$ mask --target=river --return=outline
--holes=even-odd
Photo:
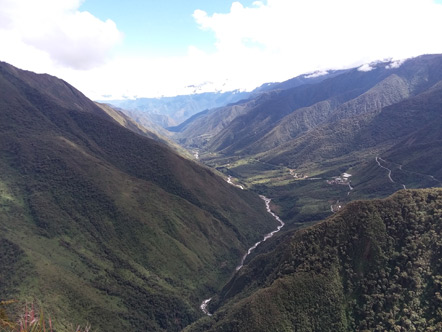
[[[260,198],[265,202],[267,212],[273,216],[278,222],[280,224],[277,229],[265,235],[261,241],[256,242],[253,246],[249,248],[247,252],[242,258],[240,264],[236,267],[235,272],[238,272],[242,268],[244,263],[246,259],[257,246],[263,242],[274,236],[274,234],[280,231],[285,224],[275,213],[271,211],[270,206],[271,199],[268,198],[260,194]],[[212,298],[209,298],[202,301],[200,308],[205,315],[212,316],[208,309],[208,305]]]

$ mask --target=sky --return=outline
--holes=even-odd
[[[264,0],[260,1],[196,0],[38,0],[0,0],[0,60],[26,70],[54,75],[65,80],[94,100],[168,96],[208,91],[250,90],[266,82],[280,82],[304,73],[362,66],[362,70],[369,68],[366,64],[372,61],[387,59],[397,60],[429,53],[442,53],[441,33],[442,29],[442,0]]]

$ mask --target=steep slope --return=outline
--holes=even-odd
[[[436,127],[439,123],[442,112],[440,105],[442,90],[439,83],[428,91],[406,99],[402,97],[407,94],[396,91],[397,97],[389,100],[391,107],[382,107],[384,103],[379,101],[379,106],[375,106],[372,111],[351,116],[342,120],[330,121],[309,131],[293,140],[288,140],[273,150],[266,151],[264,160],[273,163],[300,164],[306,160],[315,161],[340,157],[354,151],[361,151],[368,148],[388,143],[392,145],[411,134],[421,130],[429,124]],[[365,94],[350,103],[357,103],[366,98]],[[338,108],[339,110],[349,108],[347,103]],[[366,101],[361,101],[363,107],[370,108]],[[395,103],[390,103],[394,99],[404,101]],[[384,84],[380,84],[380,88],[385,92]],[[395,93],[387,92],[388,97]],[[352,110],[358,110],[358,107],[351,107]],[[303,150],[307,150],[311,152],[307,154]],[[379,92],[378,97],[384,96]]]
[[[328,79],[317,84],[297,86],[291,89],[266,92],[246,102],[208,113],[187,126],[177,137],[184,144],[190,141],[198,144],[209,151],[219,151],[226,154],[234,154],[260,138],[273,128],[275,124],[285,116],[297,109],[310,106],[321,101],[332,99],[332,103],[342,103],[357,96],[371,86],[371,80],[377,81],[379,78],[366,77],[355,75],[352,80],[343,78],[336,84],[330,84]],[[197,141],[203,128],[205,132],[204,138],[209,137],[209,139]],[[343,74],[333,79],[335,80],[347,74]],[[372,73],[372,76],[376,77],[378,73]]]
[[[400,65],[390,62],[372,63],[369,71],[363,71],[357,67],[313,84],[303,84],[287,90],[278,90],[266,93],[246,102],[205,113],[186,125],[177,136],[180,143],[201,148],[208,152],[217,153],[223,156],[235,156],[254,155],[282,145],[294,145],[288,142],[325,124],[329,125],[335,123],[340,126],[339,122],[354,118],[358,121],[363,116],[372,117],[383,108],[424,92],[442,80],[442,55],[427,55],[405,61]]]
[[[317,103],[309,107],[299,109],[285,117],[267,134],[255,143],[253,143],[247,151],[249,153],[258,153],[286,144],[291,140],[323,124],[330,123],[334,123],[340,120],[349,118],[378,111],[384,107],[396,103],[409,97],[410,93],[407,82],[395,74],[392,74],[377,84],[368,91],[353,99],[340,105],[332,100],[328,100]]]
[[[0,63],[0,261],[2,265],[0,297],[32,301],[36,298],[55,319],[57,330],[66,330],[67,322],[84,325],[88,321],[96,331],[119,330],[178,331],[201,315],[198,307],[201,299],[215,290],[228,278],[247,247],[275,226],[275,221],[267,216],[264,204],[257,196],[232,186],[209,170],[174,153],[166,146],[124,128],[99,107],[65,82],[48,75],[39,75],[17,69],[5,63]]]
[[[390,105],[422,92],[431,87],[442,79],[442,56],[429,56],[409,60],[397,68],[388,68],[388,63],[376,64],[371,71],[365,72],[355,69],[312,86],[302,86],[289,91],[287,97],[280,96],[250,112],[246,119],[236,119],[228,128],[216,135],[208,146],[209,150],[229,155],[240,153],[255,154],[266,150],[262,146],[266,147],[272,144],[279,144],[273,137],[267,136],[268,140],[261,138],[280,125],[279,119],[285,120],[284,124],[290,123],[290,130],[300,134],[326,122],[328,123],[378,111],[383,107]],[[302,109],[306,106],[312,106],[319,102],[329,104],[329,109],[325,111],[322,106],[319,111],[311,112]],[[309,117],[310,126],[305,126],[304,121],[306,112]],[[226,138],[231,136],[232,131],[235,138],[230,140]]]
[[[282,168],[278,175],[283,180],[269,182],[268,188],[258,187],[259,182],[255,180],[257,188],[273,198],[275,203],[281,205],[281,217],[287,221],[319,220],[327,213],[337,210],[332,206],[338,202],[341,207],[351,200],[368,198],[385,197],[402,188],[422,188],[442,185],[440,174],[441,157],[440,150],[440,134],[442,127],[441,88],[437,85],[425,92],[374,112],[324,124],[278,146],[255,156],[259,163],[242,165],[238,162],[229,167],[229,172],[240,179],[245,175],[253,180],[252,176],[258,172],[260,165],[265,165],[271,170],[266,171],[271,177],[274,169]],[[351,186],[330,184],[335,178],[344,172],[351,173]],[[294,170],[309,177],[304,179],[291,176],[288,170]],[[376,156],[382,157],[382,165],[377,165]],[[383,166],[392,171],[392,181],[388,176],[387,170]],[[285,169],[278,165],[285,165]]]
[[[169,132],[160,127],[151,124],[148,129],[134,120],[119,109],[113,107],[108,104],[96,103],[96,105],[106,112],[109,116],[122,126],[136,133],[147,137],[159,142],[161,142],[167,145],[174,150],[185,157],[192,158],[189,152],[168,138]]]
[[[397,189],[400,187],[415,188],[442,186],[442,161],[441,157],[442,147],[442,85],[438,84],[431,90],[418,96],[388,108],[379,114],[370,125],[365,128],[356,139],[361,139],[374,144],[379,144],[380,139],[398,142],[379,155],[383,168],[383,186]],[[374,178],[379,176],[373,173],[380,170],[375,160],[371,160],[360,167],[355,173],[353,184],[357,188],[359,193],[367,193],[373,190]],[[390,177],[386,176],[386,169],[390,171]]]
[[[442,329],[442,317],[439,310],[441,298],[442,258],[441,218],[442,214],[442,189],[427,189],[425,190],[402,191],[384,200],[360,201],[349,204],[344,210],[321,223],[307,229],[289,234],[280,239],[280,244],[271,244],[269,252],[258,255],[248,264],[226,285],[213,307],[214,316],[200,320],[186,331],[367,331],[436,331]]]

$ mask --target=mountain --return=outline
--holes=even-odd
[[[285,90],[307,84],[314,84],[341,74],[347,70],[328,70],[326,71],[318,71],[300,75],[283,82],[266,83],[259,87],[253,90],[253,94],[257,94],[261,92],[275,90]]]
[[[105,102],[119,108],[137,122],[147,128],[166,128],[171,131],[179,131],[180,126],[195,115],[216,108],[236,103],[249,98],[265,91],[279,90],[283,90],[306,84],[310,84],[318,82],[337,75],[345,71],[330,71],[326,72],[318,72],[302,75],[281,83],[268,83],[261,86],[250,92],[241,91],[213,92],[196,93],[189,95],[180,95],[172,97],[146,98],[142,98],[118,100],[109,100]]]
[[[162,128],[152,123],[148,124],[148,129],[138,123],[133,119],[127,115],[120,109],[107,104],[99,103],[95,104],[104,111],[112,118],[122,126],[136,133],[147,137],[167,145],[174,150],[180,154],[189,158],[193,158],[188,151],[184,149],[169,138],[168,132]]]
[[[185,330],[211,332],[286,331],[438,331],[442,329],[441,302],[442,254],[441,221],[442,189],[425,189],[421,190],[403,190],[386,199],[350,203],[343,210],[324,221],[310,228],[281,235],[278,242],[268,243],[267,247],[260,247],[256,256],[234,276],[211,305],[213,316],[202,319]]]
[[[212,152],[217,152],[224,155],[253,154],[265,151],[325,123],[333,122],[351,117],[374,112],[404,99],[418,94],[430,88],[441,80],[441,55],[419,57],[394,66],[391,62],[374,63],[368,72],[357,68],[341,72],[317,83],[299,85],[289,89],[277,90],[261,94],[250,100],[210,112],[190,123],[182,130],[178,138],[184,144],[191,143]],[[206,129],[204,140],[197,141],[202,127]],[[214,127],[213,122],[219,124]],[[223,119],[221,125],[219,119]]]
[[[183,125],[175,137],[178,142],[190,148],[199,150],[202,160],[239,180],[245,185],[272,198],[278,206],[281,217],[289,223],[319,221],[350,200],[388,196],[400,188],[422,188],[441,185],[440,166],[442,162],[439,154],[442,110],[440,101],[442,94],[442,55],[425,55],[401,62],[376,62],[366,66],[335,73],[318,82],[297,85],[287,89],[266,91],[249,100],[225,107],[208,111]],[[339,182],[345,186],[336,185],[335,179],[344,173],[351,174],[350,182]],[[398,181],[390,182],[383,167],[392,170]],[[376,157],[381,157],[383,165],[378,165]]]
[[[213,108],[236,102],[242,99],[246,99],[250,96],[250,92],[232,91],[227,92],[211,92],[197,93],[190,95],[182,95],[171,97],[147,98],[141,98],[122,100],[110,100],[105,102],[120,108],[123,112],[145,127],[150,128],[152,123],[164,128],[178,125],[193,115],[207,109]]]
[[[221,288],[231,275],[247,248],[276,226],[276,222],[266,211],[265,205],[257,195],[230,185],[208,168],[180,156],[163,143],[145,136],[155,137],[130,123],[124,117],[89,100],[80,92],[65,82],[54,77],[21,70],[5,63],[0,63],[0,264],[0,298],[40,303],[59,331],[70,330],[69,324],[92,325],[94,331],[124,330],[151,331],[179,331],[202,315],[199,306],[202,300]]]

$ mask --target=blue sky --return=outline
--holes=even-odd
[[[124,34],[124,39],[121,52],[143,54],[156,56],[185,55],[190,44],[208,52],[215,52],[215,33],[209,31],[202,31],[197,25],[192,15],[196,9],[202,9],[211,15],[215,13],[228,13],[233,2],[224,0],[190,0],[186,1],[180,0],[165,1],[155,0],[129,0],[125,1],[111,0],[87,0],[81,5],[80,10],[89,11],[102,20],[110,18],[115,22],[117,26]],[[252,5],[253,1],[240,1],[243,5],[248,6]]]
[[[208,91],[250,90],[266,82],[282,81],[300,74],[360,66],[364,70],[370,70],[369,62],[390,58],[398,60],[426,53],[442,53],[440,34],[442,30],[442,0],[240,0],[236,1],[222,0],[128,0],[124,1],[108,0],[0,0],[0,60],[27,70],[55,75],[67,81],[94,100],[178,95]]]

